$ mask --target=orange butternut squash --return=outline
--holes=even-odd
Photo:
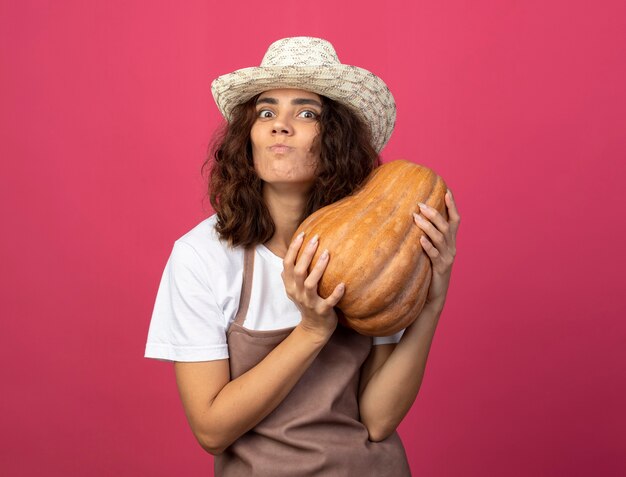
[[[417,317],[424,306],[432,274],[430,258],[423,250],[419,240],[423,232],[414,222],[413,213],[419,210],[418,202],[422,202],[436,209],[447,219],[444,197],[447,188],[443,180],[430,169],[404,160],[397,160],[382,165],[374,170],[361,188],[351,195],[316,211],[300,225],[294,236],[303,231],[306,238],[319,234],[319,245],[311,263],[311,269],[324,249],[329,249],[330,260],[318,286],[319,295],[327,298],[341,281],[346,284],[345,294],[337,305],[340,322],[362,334],[370,336],[388,336],[410,325]]]

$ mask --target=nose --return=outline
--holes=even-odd
[[[272,134],[279,134],[292,135],[292,128],[290,123],[285,117],[277,115],[274,120],[272,130]]]

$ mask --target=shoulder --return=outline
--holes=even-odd
[[[227,358],[226,331],[231,316],[236,309],[241,286],[243,251],[232,247],[220,240],[214,228],[215,217],[210,217],[200,223],[176,241],[163,273],[156,298],[149,329],[145,357],[177,361],[205,361]]]
[[[174,262],[187,268],[194,268],[213,277],[216,273],[227,273],[231,270],[237,271],[241,268],[243,260],[243,249],[239,247],[232,247],[226,242],[220,239],[215,229],[216,214],[204,220],[175,241],[171,258]]]

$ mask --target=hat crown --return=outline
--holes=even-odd
[[[310,67],[319,66],[336,66],[340,63],[336,53],[331,43],[323,39],[310,37],[293,37],[279,40],[271,44],[263,58],[260,67],[287,66]]]

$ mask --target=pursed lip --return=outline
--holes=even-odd
[[[269,148],[272,152],[279,153],[283,153],[287,152],[293,148],[284,144],[275,144],[269,147]]]

